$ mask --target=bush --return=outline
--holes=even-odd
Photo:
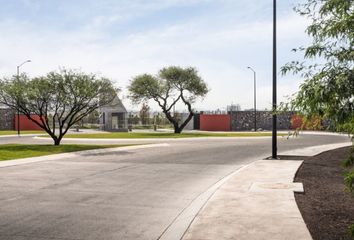
[[[354,224],[350,226],[348,230],[349,234],[353,240],[354,238]]]

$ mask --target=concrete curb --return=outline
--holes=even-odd
[[[25,137],[35,137],[43,135],[47,135],[45,134],[22,134],[19,136],[17,134],[15,135],[1,135],[0,138],[5,138],[14,137],[20,137],[18,138]]]
[[[174,220],[165,230],[157,240],[177,240],[182,239],[183,236],[188,229],[190,225],[203,207],[217,190],[221,186],[227,181],[240,171],[249,165],[241,165],[237,169],[226,176],[207,189],[206,191],[202,193],[189,204]]]
[[[61,159],[80,156],[92,154],[99,154],[104,153],[117,152],[133,150],[150,148],[161,147],[166,147],[170,146],[170,145],[166,143],[161,143],[163,144],[152,144],[133,146],[118,147],[101,149],[94,149],[90,150],[73,152],[69,153],[63,153],[43,156],[18,159],[0,161],[0,168],[20,165],[39,162],[46,161],[60,160]]]
[[[108,139],[100,138],[96,139],[92,138],[65,138],[61,141],[67,142],[72,141],[89,141],[87,142],[96,141],[108,142],[121,141],[132,142],[141,141],[139,142],[146,141],[164,142],[169,141],[186,141],[203,140],[218,139],[222,140],[237,139],[258,139],[271,138],[271,136],[260,136],[258,137],[198,137],[178,138],[106,138]],[[40,140],[46,140],[50,139],[51,140],[50,138],[40,137],[35,136],[34,138]],[[278,136],[278,138],[285,138],[288,136]]]
[[[93,141],[112,142],[119,141],[134,142],[138,141],[143,142],[141,141],[156,142],[164,142],[169,141],[173,142],[184,141],[205,140],[216,139],[226,140],[235,139],[264,139],[271,138],[271,136],[261,136],[255,137],[253,136],[249,137],[245,136],[245,137],[236,136],[234,137],[205,137],[171,138],[63,138],[63,142],[78,141],[86,141],[90,142]],[[330,135],[341,136],[345,137],[349,135],[341,133],[324,132],[316,131],[303,131],[299,133],[299,136],[304,135]],[[38,135],[33,135],[35,139],[42,140],[47,140],[51,138],[43,137],[37,134]],[[278,131],[279,134],[285,134],[289,133],[289,131]],[[286,138],[289,136],[278,136],[278,138]],[[255,133],[253,132],[240,132],[243,133]],[[233,133],[231,132],[219,132],[222,133]],[[204,131],[199,131],[202,132]]]
[[[318,131],[301,131],[300,130],[299,135],[326,135],[345,136],[349,136],[345,133],[326,132]],[[49,139],[47,138],[41,137],[39,136],[46,135],[46,133],[41,134],[39,133],[37,134],[21,134],[21,136],[26,137],[34,137],[38,139]],[[1,135],[0,138],[12,137],[16,137],[19,135],[15,134],[10,134],[12,135]],[[161,139],[164,140],[170,140],[174,138],[146,138],[144,139],[151,140]],[[279,134],[286,134],[293,131],[278,131]],[[267,138],[271,136],[264,136],[262,137],[247,137],[248,138]],[[211,133],[208,131],[195,131],[196,132],[207,133]],[[87,139],[92,141],[95,140],[102,140],[100,139]],[[255,133],[253,132],[240,132],[243,133]],[[70,138],[70,140],[76,139],[80,139],[78,138]],[[231,133],[229,132],[218,132],[221,133]],[[280,138],[283,137],[287,137],[285,136],[279,136]],[[213,137],[205,137],[206,138],[215,138]],[[264,134],[264,132],[268,132],[271,133],[268,131],[263,131]],[[199,139],[204,137],[202,137],[197,137]],[[143,141],[144,138],[139,139]],[[224,137],[227,138],[233,138],[231,137]],[[180,138],[183,139],[188,139],[186,138]],[[188,138],[191,139],[196,139],[194,138]],[[104,140],[109,140],[107,139],[101,139]],[[83,134],[87,134],[85,133],[80,133]],[[224,138],[222,137],[217,137],[220,138]],[[193,133],[194,131],[190,131]],[[123,139],[119,139],[119,140],[123,140]],[[130,140],[134,140],[136,139],[132,139]],[[243,137],[243,138],[247,138],[245,137]],[[117,139],[114,140],[118,140],[118,138]],[[124,140],[128,140],[126,139],[124,139]],[[104,133],[106,132],[101,132]]]
[[[347,136],[349,137],[353,135],[348,135],[348,133],[342,132],[334,132],[318,131],[300,131],[299,134],[302,135],[326,135],[343,136]]]
[[[353,144],[350,142],[345,142],[347,143],[342,143],[330,144],[315,146],[299,149],[291,150],[287,151],[279,152],[279,155],[283,155],[300,156],[308,157],[309,156],[314,156],[326,151],[330,151],[331,150],[343,147],[351,146]]]

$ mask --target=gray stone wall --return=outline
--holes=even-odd
[[[254,111],[237,111],[235,112],[231,112],[231,127],[232,131],[249,131],[254,129]],[[257,129],[270,130],[272,129],[272,113],[269,111],[257,111],[257,122],[256,120],[257,125]],[[280,130],[287,130],[291,128],[291,118],[293,114],[292,112],[282,113],[277,115],[277,128]]]
[[[0,108],[0,130],[14,130],[14,122],[15,114],[13,110],[6,108]]]

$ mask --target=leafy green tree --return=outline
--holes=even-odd
[[[149,124],[150,112],[150,108],[146,102],[145,101],[142,105],[141,110],[140,108],[139,114],[141,121],[142,125],[147,125]]]
[[[183,129],[188,123],[194,115],[194,111],[192,105],[197,99],[199,97],[203,97],[209,92],[207,85],[198,74],[197,70],[191,67],[185,68],[174,66],[168,67],[160,70],[157,76],[154,76],[149,74],[145,74],[137,76],[132,80],[128,88],[130,93],[130,97],[134,103],[138,103],[149,100],[154,100],[161,108],[167,119],[173,124],[175,133],[181,133]],[[182,102],[187,108],[189,114],[185,121],[181,122],[171,113],[174,107],[178,102]]]
[[[132,119],[132,124],[136,124],[135,125],[139,124],[140,119],[139,116],[135,115],[134,115]]]
[[[311,45],[307,47],[302,47],[293,50],[303,52],[306,61],[301,62],[294,61],[287,64],[281,69],[284,74],[290,71],[296,74],[300,74],[305,80],[301,86],[299,91],[291,102],[291,106],[309,118],[318,116],[323,118],[330,119],[334,126],[341,131],[354,132],[354,72],[353,68],[354,58],[353,43],[354,45],[354,5],[354,0],[307,0],[307,3],[301,5],[295,9],[298,13],[311,19],[312,23],[307,27],[307,33],[311,36],[313,40]]]
[[[24,74],[18,77],[14,77],[10,79],[0,79],[0,103],[6,105],[15,110],[18,111],[44,130],[52,137],[55,145],[59,145],[62,139],[67,132],[74,124],[79,122],[86,116],[92,113],[100,107],[109,103],[115,98],[117,90],[114,87],[111,81],[105,78],[100,78],[91,74],[87,74],[71,70],[62,69],[58,72],[51,72],[44,76],[33,78],[31,79]],[[33,115],[39,115],[39,120],[33,117]]]
[[[84,119],[84,123],[93,124],[98,124],[99,120],[99,114],[98,110],[95,110],[89,114],[85,117],[84,117],[83,121]]]
[[[308,0],[294,9],[301,15],[309,18],[311,22],[306,31],[312,39],[312,43],[308,46],[294,49],[294,51],[303,53],[304,61],[294,61],[287,64],[281,69],[284,74],[291,72],[301,75],[305,80],[301,85],[299,91],[290,102],[289,106],[304,115],[306,119],[319,118],[330,120],[332,126],[338,131],[344,131],[350,134],[354,134],[354,52],[353,48],[354,42],[354,0]],[[345,165],[348,169],[345,179],[348,189],[354,192],[354,171],[353,167],[354,163],[353,158],[354,150],[352,150],[350,156]],[[354,225],[351,229],[354,238]]]

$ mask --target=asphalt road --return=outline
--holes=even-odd
[[[41,240],[56,239],[66,240],[117,239],[158,239],[161,235],[175,219],[191,202],[217,182],[244,165],[270,155],[271,145],[271,138],[216,138],[206,139],[164,140],[170,144],[165,147],[119,151],[100,155],[94,154],[73,158],[0,168],[0,239],[10,240],[15,239]],[[283,151],[317,145],[345,142],[350,140],[345,136],[323,135],[303,135],[296,138],[279,138],[279,151]],[[0,138],[0,143],[16,142],[18,138]],[[34,143],[43,142],[24,136],[21,141]]]

